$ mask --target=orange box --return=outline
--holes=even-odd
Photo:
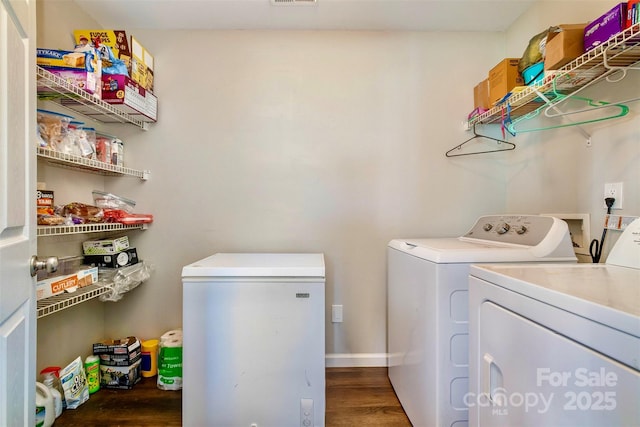
[[[548,33],[545,49],[544,70],[557,70],[571,61],[584,53],[584,30],[587,24],[563,24],[556,27]]]
[[[491,106],[489,100],[489,79],[485,79],[474,87],[474,108],[489,109]]]
[[[489,102],[492,106],[502,99],[513,88],[520,85],[524,85],[524,81],[518,70],[518,65],[520,58],[506,58],[500,62],[489,71]]]

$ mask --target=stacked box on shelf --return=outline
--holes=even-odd
[[[587,24],[561,24],[554,28],[548,35],[546,40],[544,66],[545,71],[550,70],[556,70],[562,67],[584,53],[584,30]]]
[[[94,255],[84,255],[84,262],[86,264],[102,268],[119,268],[137,264],[139,260],[137,253],[136,248],[128,248],[114,254]]]
[[[518,70],[518,63],[521,58],[506,58],[493,67],[489,72],[488,78],[489,82],[489,103],[493,106],[505,97],[513,88],[524,84],[524,80]]]
[[[112,255],[127,249],[130,247],[129,244],[128,236],[121,236],[112,238],[95,240],[90,240],[83,242],[83,251],[85,255]]]
[[[101,82],[102,68],[101,60],[89,56],[84,52],[38,48],[36,61],[39,66],[63,80],[70,85],[77,87],[100,99],[102,86]],[[51,92],[47,87],[39,86],[38,89],[39,95],[42,97],[44,93],[51,93],[58,96],[55,92]]]
[[[619,3],[607,12],[588,24],[584,30],[584,50],[588,51],[604,43],[613,36],[620,32],[625,28],[627,20],[627,3]]]
[[[124,30],[83,29],[73,31],[77,49],[89,45],[94,46],[105,63],[113,61],[120,62],[121,66],[114,64],[103,69],[101,84],[101,96],[103,101],[110,104],[117,105],[119,109],[145,122],[155,122],[157,118],[157,98],[153,95],[154,57],[133,37],[129,38]]]
[[[98,268],[95,267],[82,269],[72,274],[49,278],[36,282],[36,295],[38,300],[67,292],[73,292],[80,288],[90,285],[98,282]]]
[[[83,244],[84,260],[85,264],[98,267],[117,268],[124,267],[135,264],[139,261],[136,249],[130,247],[128,237],[123,236],[115,238],[86,241]]]
[[[119,389],[131,389],[141,378],[141,347],[140,342],[136,337],[130,336],[125,339],[119,340],[108,339],[98,343],[93,343],[93,354],[100,358],[100,386],[104,388]]]
[[[136,117],[145,122],[153,122],[157,121],[157,114],[158,102],[157,97],[127,76],[119,74],[102,74],[102,100],[107,103],[115,105],[126,113]]]
[[[625,28],[628,28],[639,23],[640,21],[640,0],[629,0],[627,4],[627,10],[626,23]]]

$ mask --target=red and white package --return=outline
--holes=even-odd
[[[149,223],[153,222],[153,215],[149,214],[138,214],[130,213],[120,209],[104,209],[104,222],[115,222],[125,224],[140,224]]]

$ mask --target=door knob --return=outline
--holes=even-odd
[[[30,273],[31,277],[36,276],[38,270],[45,270],[49,273],[55,272],[57,270],[59,262],[57,257],[48,257],[43,260],[39,259],[35,255],[30,258]]]

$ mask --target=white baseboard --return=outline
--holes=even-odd
[[[388,357],[387,353],[365,353],[351,354],[341,353],[337,354],[326,354],[325,359],[325,364],[327,368],[336,367],[388,367],[387,363]]]

